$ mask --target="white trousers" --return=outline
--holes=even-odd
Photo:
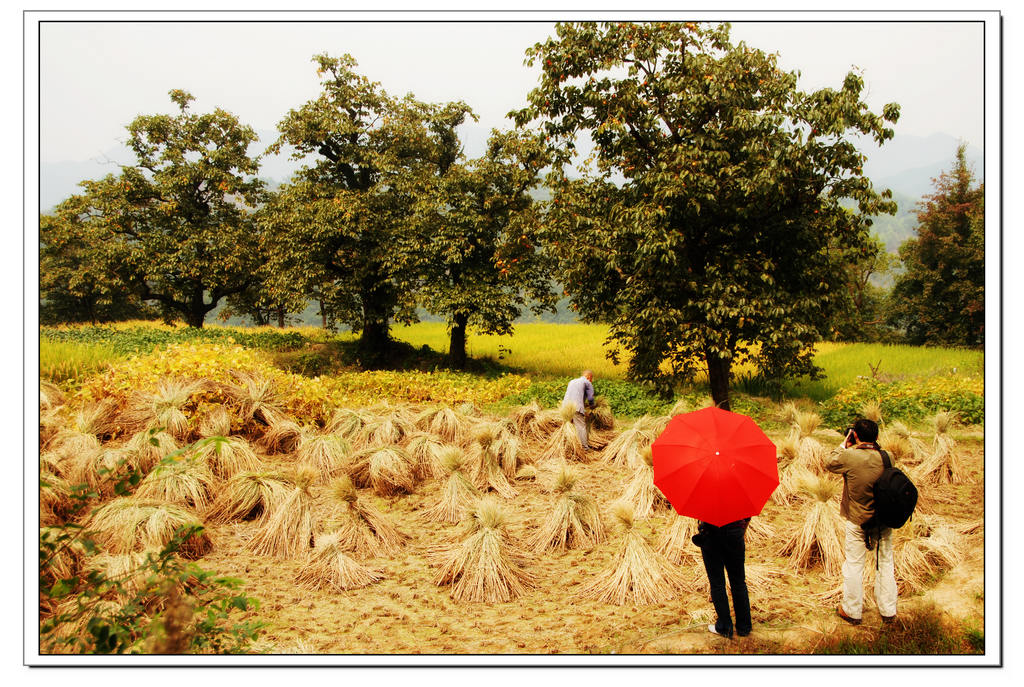
[[[589,449],[587,428],[586,423],[585,414],[578,411],[574,413],[573,419],[573,423],[580,441],[584,449]]]
[[[870,559],[873,566],[875,556],[868,556],[868,550],[865,546],[861,527],[845,519],[845,561],[842,569],[843,579],[843,591],[842,609],[849,617],[860,619],[863,613],[864,581],[865,562]],[[895,616],[897,612],[897,587],[895,579],[891,529],[882,529],[880,541],[876,543],[878,567],[874,583],[874,598],[880,615],[888,617]]]

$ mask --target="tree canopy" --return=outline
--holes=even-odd
[[[529,64],[540,66],[540,84],[528,95],[529,105],[514,115],[520,126],[536,122],[554,152],[556,166],[548,181],[555,193],[546,237],[560,262],[560,275],[584,320],[609,322],[611,343],[630,352],[629,374],[665,388],[706,368],[715,402],[726,408],[732,366],[749,358],[768,379],[815,372],[812,346],[828,330],[845,285],[841,260],[852,251],[870,250],[867,216],[895,210],[886,193],[878,194],[862,172],[863,157],[848,136],[866,134],[879,143],[889,139],[900,108],[891,103],[877,116],[860,100],[864,81],[852,71],[838,88],[805,93],[797,90],[797,74],[780,71],[776,56],[729,41],[729,26],[694,23],[561,23],[556,36],[527,50]],[[568,175],[581,134],[594,143],[593,158],[580,164],[580,179]],[[842,199],[854,199],[857,210],[843,209]]]
[[[281,136],[268,152],[278,152],[286,142],[295,148],[294,158],[308,162],[291,183],[282,187],[262,220],[273,238],[270,254],[273,289],[304,294],[317,293],[332,321],[342,322],[361,332],[360,349],[365,363],[380,364],[389,346],[390,320],[410,321],[414,318],[417,248],[409,231],[417,199],[456,162],[462,150],[455,129],[472,112],[465,103],[427,104],[410,95],[398,99],[355,71],[356,61],[348,54],[337,59],[324,54],[314,57],[322,83],[321,95],[288,113],[278,126]]]
[[[905,332],[905,338],[912,344],[937,344],[979,347],[984,345],[985,285],[984,250],[984,184],[974,185],[974,176],[966,161],[966,145],[960,145],[957,151],[952,169],[934,180],[934,192],[921,202],[917,216],[916,237],[901,244],[899,254],[904,270],[897,278],[891,296],[889,321],[895,327]]]
[[[53,257],[59,252],[73,250],[81,283],[106,292],[128,291],[142,301],[156,301],[165,317],[182,316],[189,326],[201,327],[205,316],[222,299],[252,286],[257,260],[257,236],[250,211],[263,201],[263,183],[254,177],[259,166],[246,149],[257,138],[252,128],[241,125],[235,116],[220,109],[200,116],[187,111],[193,97],[185,91],[173,90],[169,93],[180,113],[139,116],[128,126],[129,144],[137,159],[136,165],[124,167],[120,174],[81,183],[85,193],[67,199],[39,223],[42,252]]]
[[[455,368],[465,367],[467,326],[488,334],[510,334],[514,322],[529,301],[537,313],[554,307],[554,295],[550,286],[550,267],[538,244],[541,215],[529,192],[540,184],[539,172],[550,160],[545,146],[536,137],[519,133],[493,131],[483,158],[451,166],[429,194],[424,194],[417,215],[418,231],[409,250],[420,253],[418,298],[426,310],[447,320],[450,330],[449,359]]]

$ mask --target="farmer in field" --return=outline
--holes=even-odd
[[[585,408],[588,404],[590,408],[596,407],[595,394],[593,384],[593,373],[589,370],[584,370],[580,377],[571,380],[568,384],[562,403],[570,402],[575,406],[575,412],[573,418],[573,423],[584,450],[590,450],[585,415]]]
[[[859,418],[840,445],[830,454],[826,467],[830,472],[842,474],[844,482],[840,511],[845,520],[845,561],[843,567],[843,597],[836,613],[844,620],[855,625],[861,624],[863,608],[863,575],[868,551],[876,545],[878,570],[874,585],[874,597],[883,621],[890,622],[895,618],[897,610],[897,587],[895,579],[891,528],[882,528],[876,542],[860,527],[874,515],[873,487],[885,468],[877,441],[879,429],[874,421]]]

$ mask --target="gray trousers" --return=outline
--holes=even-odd
[[[589,449],[586,421],[584,413],[578,411],[574,413],[573,419],[573,423],[581,443],[584,449]]]

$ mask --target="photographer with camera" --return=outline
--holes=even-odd
[[[847,428],[843,442],[830,455],[826,465],[828,471],[843,475],[844,482],[840,510],[845,522],[845,560],[842,570],[843,577],[842,600],[836,611],[840,618],[853,625],[862,623],[863,601],[863,574],[868,551],[877,546],[877,570],[874,586],[874,598],[883,622],[890,622],[895,618],[897,610],[897,587],[895,579],[891,528],[883,527],[865,529],[861,526],[873,521],[872,517],[875,513],[874,486],[885,468],[880,447],[877,442],[878,428],[876,423],[867,419],[858,419],[851,427]]]

